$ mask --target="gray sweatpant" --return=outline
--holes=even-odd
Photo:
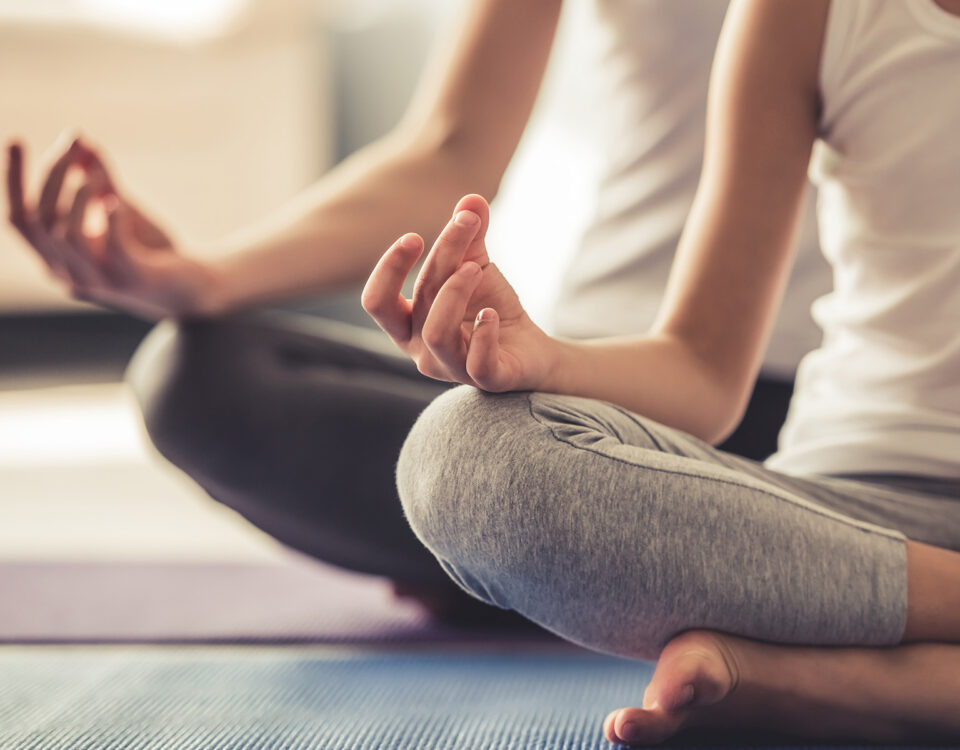
[[[398,468],[398,486],[405,513],[416,534],[460,587],[486,602],[515,610],[565,638],[594,649],[632,657],[655,658],[667,640],[684,629],[707,628],[780,643],[894,645],[903,637],[907,607],[905,537],[960,550],[960,481],[885,476],[883,483],[849,478],[797,478],[768,470],[758,463],[721,452],[692,437],[615,406],[588,399],[537,393],[490,395],[463,386],[442,394],[421,415],[403,446]]]

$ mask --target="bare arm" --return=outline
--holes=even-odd
[[[434,57],[402,122],[388,135],[349,158],[268,220],[226,239],[210,252],[184,254],[169,237],[147,222],[116,185],[96,151],[81,143],[62,149],[49,169],[43,190],[33,203],[23,189],[23,149],[12,145],[7,163],[11,220],[56,276],[79,298],[151,317],[222,313],[256,303],[358,283],[367,276],[384,248],[402,229],[413,226],[430,238],[438,233],[454,200],[471,189],[495,193],[527,122],[541,82],[560,11],[562,0],[471,0]],[[111,234],[95,237],[84,234],[84,214],[104,197],[116,215]],[[56,210],[66,174],[75,168],[86,172],[85,190],[79,191],[68,215]],[[400,39],[388,56],[405,54]]]
[[[661,311],[649,337],[643,339],[567,345],[563,364],[557,368],[557,389],[610,400],[717,443],[738,424],[753,386],[789,272],[819,111],[818,71],[828,0],[739,0],[732,4],[720,39],[711,82],[705,160],[700,185],[679,246]]]
[[[740,0],[731,7],[718,50],[711,90],[706,155],[700,187],[681,242],[659,319],[647,336],[584,342],[557,341],[532,324],[482,246],[486,223],[485,207],[473,197],[457,204],[468,217],[445,228],[423,267],[412,302],[399,299],[399,282],[410,271],[423,243],[410,236],[390,249],[368,282],[363,299],[366,308],[429,376],[469,383],[493,391],[533,389],[591,397],[616,403],[715,443],[738,423],[753,385],[789,269],[818,115],[818,64],[828,0]]]
[[[432,239],[445,224],[451,204],[464,192],[479,191],[494,195],[525,127],[538,91],[554,36],[561,0],[479,0],[461,17],[455,35],[445,41],[432,62],[403,121],[391,134],[354,155],[326,176],[284,212],[260,227],[229,240],[232,246],[217,266],[222,279],[218,307],[233,307],[242,303],[364,281],[384,249],[402,230],[412,228]]]

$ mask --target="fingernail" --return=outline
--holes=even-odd
[[[462,265],[459,270],[463,274],[468,277],[473,277],[477,275],[481,270],[480,266],[475,263],[469,262]]]
[[[412,249],[418,246],[418,237],[413,234],[406,234],[401,240],[400,245],[406,249]]]
[[[478,325],[482,323],[490,321],[492,318],[492,311],[488,308],[483,308],[478,314],[476,320],[476,324]]]
[[[473,212],[467,211],[459,211],[454,218],[454,223],[462,227],[469,227],[473,226],[479,222],[479,216]]]

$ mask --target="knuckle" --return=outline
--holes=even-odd
[[[433,299],[436,295],[438,291],[438,286],[430,280],[421,278],[415,283],[414,294],[415,298]]]
[[[432,362],[431,362],[418,366],[420,373],[432,379],[448,382],[450,380],[445,370]]]
[[[446,335],[440,328],[434,325],[428,325],[423,328],[422,335],[422,339],[424,343],[430,350],[435,352],[442,351],[446,345]]]
[[[438,239],[438,244],[449,246],[452,245],[461,245],[473,237],[474,231],[472,227],[465,227],[452,223],[443,230]]]
[[[417,368],[420,373],[428,377],[434,378],[436,377],[437,369],[431,361],[425,358],[422,358],[417,361]]]
[[[28,215],[25,211],[15,209],[10,211],[9,216],[9,221],[22,235],[27,236],[30,232],[30,219]]]
[[[380,313],[382,309],[382,303],[373,293],[368,291],[365,289],[361,296],[361,305],[365,312],[371,315],[376,315]]]
[[[471,362],[467,370],[472,378],[479,383],[488,379],[491,373],[491,369],[486,362]]]

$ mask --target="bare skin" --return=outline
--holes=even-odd
[[[673,639],[663,651],[641,708],[620,709],[609,714],[604,723],[604,735],[612,742],[634,745],[658,744],[681,731],[694,728],[763,731],[813,740],[886,742],[955,741],[960,735],[960,644],[920,643],[885,649],[781,647],[708,631],[689,631]]]
[[[689,631],[674,638],[664,649],[640,708],[623,708],[611,712],[603,723],[604,735],[612,742],[635,745],[657,744],[684,730],[699,728],[764,731],[816,740],[880,742],[912,742],[960,739],[960,554],[908,540],[908,619],[902,645],[890,648],[824,648],[775,645],[704,630]]]

